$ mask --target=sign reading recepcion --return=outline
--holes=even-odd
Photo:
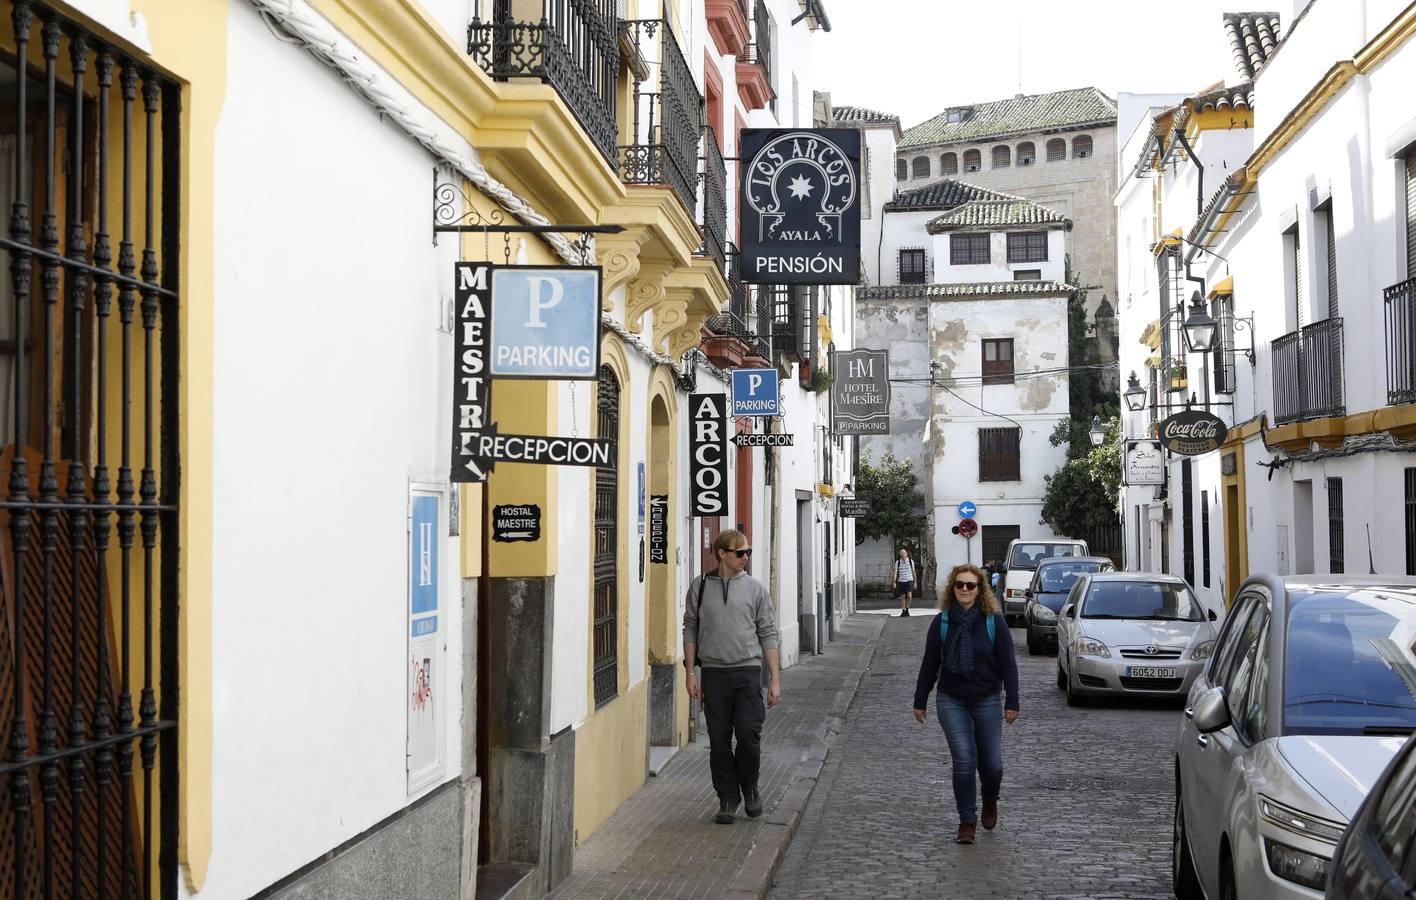
[[[727,510],[727,397],[719,393],[695,393],[690,395],[690,468],[691,508],[693,516],[708,517],[724,515]]]
[[[566,380],[595,380],[598,376],[600,357],[601,271],[599,267],[546,266],[542,267],[498,266],[491,269],[491,317],[488,359],[491,377]]]
[[[668,495],[652,495],[649,500],[649,528],[648,539],[650,564],[668,564]]]
[[[832,367],[835,377],[830,390],[833,427],[833,433],[837,435],[877,435],[890,433],[889,411],[890,397],[888,350],[855,349],[835,352]]]
[[[1129,486],[1156,486],[1165,484],[1165,463],[1162,445],[1157,439],[1126,440],[1124,461],[1123,482]]]
[[[861,132],[854,129],[743,129],[738,140],[742,174],[740,212],[740,277],[748,284],[856,284],[860,278],[861,192]]]

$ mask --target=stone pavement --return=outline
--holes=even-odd
[[[844,622],[838,638],[822,656],[810,656],[782,673],[784,703],[768,712],[764,729],[761,786],[766,814],[755,821],[742,817],[732,827],[712,823],[717,804],[709,775],[707,739],[700,713],[698,741],[682,750],[575,852],[573,874],[551,896],[566,898],[738,898],[763,896],[798,824],[832,742],[841,729],[886,619],[877,615],[857,615]]]
[[[980,831],[977,845],[954,845],[957,816],[952,797],[948,749],[932,708],[924,726],[915,722],[910,709],[930,611],[921,615],[889,619],[868,673],[850,708],[842,734],[833,747],[791,848],[776,874],[773,898],[983,897],[1012,898],[1168,898],[1173,787],[1173,749],[1179,714],[1176,704],[1097,702],[1086,708],[1070,709],[1055,686],[1055,656],[1028,657],[1020,630],[1012,630],[1020,662],[1021,719],[1004,733],[1005,771],[998,830]]]

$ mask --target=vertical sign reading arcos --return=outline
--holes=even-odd
[[[880,350],[859,349],[835,352],[832,366],[835,374],[831,389],[833,433],[839,435],[874,435],[890,433],[889,412],[890,396],[888,351]]]
[[[723,515],[727,512],[727,407],[725,394],[696,393],[690,395],[691,423],[690,452],[691,505],[693,516],[708,517]]]

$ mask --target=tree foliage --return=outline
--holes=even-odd
[[[890,538],[894,544],[913,543],[923,534],[926,520],[924,495],[919,489],[919,479],[913,468],[913,460],[899,460],[888,449],[877,464],[872,461],[868,450],[862,455],[855,485],[855,497],[869,501],[872,513],[856,520],[857,538]]]

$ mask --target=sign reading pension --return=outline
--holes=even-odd
[[[593,380],[598,377],[601,300],[601,268],[593,267],[544,266],[540,267],[496,267],[491,269],[491,310],[489,368],[491,377],[566,380]]]
[[[888,375],[888,351],[880,350],[858,349],[835,352],[832,367],[834,378],[831,388],[833,433],[839,435],[874,435],[890,433],[889,420],[890,390]]]
[[[861,136],[857,129],[743,129],[739,139],[739,156],[742,161],[739,268],[742,281],[751,284],[857,284],[860,274]]]

